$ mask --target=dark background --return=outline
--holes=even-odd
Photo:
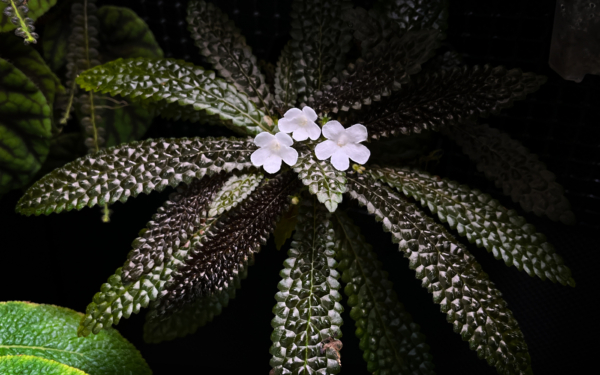
[[[547,75],[549,81],[537,92],[487,122],[511,135],[540,157],[564,187],[579,223],[570,227],[525,213],[482,175],[456,145],[442,137],[436,142],[445,152],[434,172],[488,192],[506,206],[516,209],[546,235],[570,267],[578,286],[572,288],[541,281],[504,264],[482,249],[468,246],[505,296],[526,337],[536,374],[575,374],[593,372],[598,352],[598,256],[597,234],[600,229],[600,76],[587,76],[582,83],[565,82],[547,65],[555,3],[549,0],[451,0],[447,41],[463,54],[468,65],[491,63]],[[43,217],[24,217],[14,214],[14,207],[21,193],[15,190],[0,200],[2,255],[0,272],[1,300],[23,300],[64,306],[83,312],[101,285],[123,262],[137,233],[167,197],[170,191],[140,196],[123,204],[114,204],[111,224],[102,224],[97,208]],[[155,374],[198,373],[220,370],[224,373],[268,373],[272,309],[285,251],[277,252],[271,242],[262,250],[237,296],[216,320],[189,337],[156,345],[145,344],[142,339],[143,313],[122,321],[116,328],[142,352]],[[478,358],[456,334],[408,266],[408,262],[369,216],[357,209],[352,214],[378,253],[393,281],[399,297],[427,337],[438,374],[496,374],[495,370]],[[280,50],[288,39],[291,1],[261,0],[227,1],[214,1],[235,20],[258,58],[275,63]],[[203,64],[186,30],[184,1],[118,0],[98,3],[131,7],[149,24],[166,55]],[[367,374],[348,309],[344,313],[342,364],[344,374]],[[147,137],[198,136],[228,134],[223,129],[156,119]],[[369,8],[369,1],[359,1],[360,5]]]

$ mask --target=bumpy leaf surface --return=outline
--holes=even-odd
[[[233,21],[229,20],[228,16],[215,6],[202,0],[191,0],[188,6],[188,28],[200,52],[222,77],[242,92],[246,93],[253,102],[257,104],[259,108],[268,112],[272,101],[264,76],[260,71],[256,58]]]
[[[560,256],[556,254],[553,246],[547,242],[544,235],[536,232],[535,228],[513,210],[508,210],[496,200],[476,189],[471,189],[465,185],[460,185],[456,182],[430,175],[426,172],[404,168],[393,169],[374,166],[367,171],[371,176],[386,182],[391,186],[416,199],[438,216],[442,222],[447,222],[452,229],[456,229],[460,235],[466,236],[471,243],[476,243],[478,247],[484,247],[498,259],[503,259],[508,266],[512,265],[532,276],[538,275],[543,281],[547,278],[554,282],[574,286],[575,282]]]
[[[287,208],[289,204],[288,196],[294,193],[298,188],[299,183],[293,173],[289,172],[266,181],[235,210],[225,217],[212,229],[205,235],[201,242],[197,242],[183,265],[179,267],[157,304],[157,312],[161,315],[180,309],[184,305],[199,297],[210,294],[228,287],[243,265],[252,255],[260,250],[261,245],[265,244],[278,219]]]
[[[494,285],[472,255],[449,233],[402,196],[368,176],[352,174],[348,174],[349,194],[361,204],[381,222],[385,231],[391,232],[393,241],[399,243],[399,248],[410,261],[410,268],[416,271],[416,277],[422,280],[422,284],[433,296],[434,302],[440,304],[441,311],[447,314],[447,320],[477,354],[481,358],[485,358],[490,365],[495,366],[500,374],[527,374],[531,372],[530,358],[524,337],[512,313]]]
[[[448,0],[378,0],[374,8],[382,17],[386,17],[397,23],[402,33],[415,30],[430,29],[444,30],[447,28],[448,8]]]
[[[325,205],[330,212],[334,212],[343,199],[343,195],[346,191],[346,180],[345,173],[334,168],[328,160],[317,160],[312,148],[301,150],[297,163],[293,166],[293,170],[297,173],[304,185],[308,186],[309,192],[316,195],[319,201]]]
[[[325,83],[329,82],[336,73],[344,68],[346,54],[351,48],[351,32],[340,16],[344,10],[352,6],[351,2],[344,0],[295,0],[292,4],[291,40],[290,45],[293,58],[294,76],[299,101],[306,103],[315,90],[320,90]]]
[[[343,211],[337,211],[332,216],[335,238],[336,259],[339,263],[338,269],[342,272],[342,280],[345,285],[344,291],[348,298],[348,303],[352,308],[350,314],[356,325],[356,334],[360,339],[360,347],[363,351],[363,357],[367,363],[368,372],[376,375],[389,374],[433,374],[432,356],[418,325],[413,322],[410,315],[399,301],[392,284],[372,248],[360,233],[360,230]]]
[[[0,356],[0,373],[4,375],[88,375],[82,371],[77,369],[54,361],[34,356],[26,355],[18,355],[14,356]]]
[[[193,178],[201,178],[205,175],[212,175],[221,171],[241,170],[252,166],[248,156],[257,149],[252,140],[232,138],[181,138],[179,139],[167,139],[147,140],[104,149],[98,153],[80,158],[45,176],[30,187],[17,205],[17,211],[26,215],[48,214],[65,210],[80,209],[86,206],[91,207],[98,204],[112,204],[118,200],[125,202],[130,196],[134,197],[143,192],[147,194],[154,190],[161,191],[168,186],[176,187],[180,182],[190,183]]]
[[[0,59],[0,194],[26,185],[39,169],[46,158],[49,150],[49,139],[51,135],[51,110],[44,95],[26,75],[4,59]]]
[[[485,173],[486,177],[495,182],[496,187],[501,187],[504,194],[510,196],[514,202],[518,202],[527,213],[533,211],[537,216],[545,215],[554,221],[559,221],[570,225],[575,224],[575,217],[571,209],[570,204],[565,196],[563,187],[555,181],[556,177],[553,173],[547,170],[545,164],[538,160],[538,156],[530,152],[519,142],[511,138],[506,134],[488,126],[466,123],[447,129],[444,133],[459,144],[463,150],[477,165],[478,170]]]
[[[29,18],[35,21],[41,16],[47,12],[50,8],[56,4],[57,0],[27,0],[27,6],[29,10],[26,15]],[[2,1],[0,4],[0,33],[7,32],[15,29],[19,26],[14,24],[10,21],[10,17],[7,17],[4,13],[5,8],[12,6]],[[13,0],[15,4],[18,2]]]
[[[246,95],[238,92],[236,88],[220,78],[216,78],[213,72],[180,60],[139,58],[135,59],[119,59],[85,72],[78,77],[77,83],[85,89],[122,96],[141,103],[165,117],[172,118],[180,118],[195,121],[205,121],[211,124],[222,124],[242,134],[255,135],[262,131],[270,131],[271,127],[265,118],[265,114],[256,108]]]
[[[273,369],[271,373],[275,375],[288,374],[336,374],[341,370],[341,366],[333,349],[324,350],[322,341],[330,337],[341,337],[342,314],[341,295],[339,291],[339,274],[335,269],[337,264],[334,258],[334,235],[329,213],[311,196],[303,200],[300,210],[298,223],[292,244],[280,275],[282,279],[278,285],[279,292],[275,296],[277,303],[273,309],[275,316],[270,323],[274,329],[271,335],[272,344],[270,351],[273,357],[270,362]]]
[[[421,132],[423,130],[437,130],[479,116],[485,117],[489,114],[496,114],[503,108],[510,107],[515,100],[523,100],[528,93],[536,91],[547,78],[530,73],[523,73],[518,69],[507,70],[502,66],[493,68],[487,64],[484,68],[477,66],[471,68],[465,67],[439,71],[435,73],[421,76],[403,87],[389,98],[365,108],[365,110],[359,113],[357,121],[366,126],[370,137],[376,139],[383,137]]]
[[[298,94],[298,84],[295,79],[294,72],[294,55],[293,57],[291,42],[289,42],[282,51],[277,64],[274,83],[275,99],[277,106],[281,108],[281,112],[284,113],[288,108],[295,107]]]
[[[82,314],[66,308],[48,305],[41,305],[24,302],[1,302],[0,307],[0,341],[0,356],[11,355],[31,355],[48,359],[73,367],[90,374],[99,375],[109,375],[152,374],[150,369],[138,351],[114,329],[107,330],[92,338],[78,338],[75,334],[76,328]]]

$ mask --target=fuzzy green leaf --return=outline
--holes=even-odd
[[[4,375],[84,375],[88,375],[85,372],[58,362],[34,356],[26,355],[18,355],[14,356],[0,356],[0,373]]]
[[[447,314],[447,321],[453,324],[455,332],[461,334],[463,340],[468,341],[471,349],[476,351],[480,358],[485,358],[490,365],[495,366],[500,375],[531,374],[531,362],[524,336],[501,294],[468,250],[440,225],[435,222],[402,196],[368,176],[348,173],[348,194],[362,205],[381,222],[385,231],[391,232],[393,241],[399,244],[399,248],[410,261],[410,268],[416,271],[416,277],[422,280],[422,286],[432,293],[434,302],[440,304],[441,311]]]
[[[448,8],[448,0],[378,0],[373,9],[383,17],[385,17],[397,23],[402,33],[415,30],[430,29],[442,30],[443,31],[447,29]]]
[[[295,204],[290,207],[290,208],[283,216],[278,222],[274,232],[274,240],[277,250],[279,251],[288,239],[291,238],[297,224],[298,219],[298,215],[299,205]]]
[[[274,329],[271,335],[272,344],[270,351],[273,357],[270,362],[274,375],[289,374],[337,374],[342,368],[333,349],[323,350],[322,341],[330,337],[340,338],[342,321],[341,315],[343,308],[339,302],[342,298],[339,292],[339,274],[335,269],[337,264],[334,258],[334,236],[329,213],[313,198],[307,198],[302,201],[294,240],[280,275],[282,279],[278,285],[279,292],[275,296],[277,303],[273,309],[275,316],[270,323]]]
[[[293,166],[293,170],[297,173],[304,185],[308,186],[309,192],[316,195],[319,201],[325,205],[330,212],[334,212],[343,199],[343,195],[346,191],[346,180],[345,173],[334,168],[328,160],[317,160],[313,151],[310,147],[306,149],[301,150],[297,163]]]
[[[418,170],[382,168],[370,167],[368,172],[371,176],[385,182],[419,201],[439,217],[442,222],[447,222],[452,229],[456,229],[460,235],[466,236],[471,243],[476,243],[478,247],[484,247],[498,259],[503,259],[508,266],[514,265],[520,270],[524,270],[531,276],[539,276],[543,281],[547,278],[554,282],[574,286],[575,282],[560,256],[556,254],[553,246],[547,242],[544,235],[536,232],[535,228],[513,210],[507,210],[496,200],[476,189],[434,176]]]
[[[537,216],[545,215],[554,221],[558,221],[570,225],[575,224],[575,217],[571,209],[571,205],[565,196],[563,187],[555,181],[556,177],[553,173],[547,170],[545,164],[538,160],[538,156],[532,153],[519,142],[511,138],[507,134],[485,125],[479,125],[472,123],[464,123],[444,130],[444,134],[455,141],[472,160],[477,163],[477,169],[485,174],[488,179],[494,181],[496,186],[502,189],[504,194],[510,196],[514,202],[518,202],[527,213],[533,211]]]
[[[432,356],[418,325],[413,322],[410,315],[399,301],[392,284],[387,278],[387,272],[383,271],[376,254],[360,233],[360,230],[343,211],[336,211],[332,216],[336,238],[336,259],[340,263],[338,268],[342,273],[342,280],[345,285],[344,291],[348,298],[348,303],[352,308],[350,314],[356,325],[356,334],[360,340],[360,347],[363,351],[363,357],[367,362],[368,373],[381,374],[433,374]]]
[[[94,375],[110,375],[151,374],[152,372],[138,351],[114,329],[107,330],[92,338],[78,338],[75,334],[77,325],[83,314],[65,308],[49,305],[41,305],[25,302],[1,302],[0,310],[0,356],[9,355],[32,355],[50,360],[56,361]]]
[[[294,77],[294,58],[292,51],[291,42],[288,42],[282,51],[277,64],[275,75],[274,87],[275,91],[275,100],[278,107],[280,107],[280,112],[285,113],[286,110],[292,107],[295,107],[298,94],[298,84]]]
[[[76,160],[45,176],[34,184],[18,202],[17,211],[26,215],[36,215],[80,209],[87,206],[111,204],[119,200],[124,203],[130,196],[134,197],[143,192],[147,194],[154,190],[161,191],[168,186],[176,187],[182,181],[188,183],[194,178],[200,179],[205,175],[212,175],[221,171],[243,170],[252,166],[249,160],[250,154],[257,149],[252,140],[233,138],[182,138],[178,139],[152,139],[103,149],[99,152]]]
[[[49,149],[49,139],[51,135],[51,110],[44,95],[26,75],[4,59],[0,59],[0,195],[12,189],[21,187],[26,185],[40,168],[47,156]]]
[[[246,95],[239,93],[234,86],[215,76],[214,72],[206,71],[202,68],[180,60],[139,58],[135,59],[119,59],[87,71],[77,77],[77,83],[85,89],[121,96],[143,104],[149,109],[153,109],[164,117],[188,119],[194,121],[202,120],[214,124],[225,125],[242,134],[255,135],[262,131],[270,131],[271,127],[265,118],[265,114],[256,108]]]

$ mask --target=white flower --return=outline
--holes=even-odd
[[[293,140],[285,133],[279,132],[274,135],[267,132],[262,132],[255,137],[254,143],[261,148],[252,153],[251,157],[251,161],[253,165],[258,167],[262,166],[269,173],[275,173],[279,171],[281,167],[282,160],[291,166],[297,163],[298,153],[294,148],[290,147],[293,143]]]
[[[366,163],[370,156],[370,150],[365,146],[358,143],[367,140],[367,130],[365,126],[360,124],[356,124],[346,129],[337,121],[329,121],[323,127],[323,134],[328,140],[322,142],[317,145],[315,149],[316,157],[320,160],[324,160],[331,157],[331,163],[337,170],[344,171],[349,168],[349,158],[357,163],[362,164]]]
[[[303,141],[309,138],[316,141],[320,136],[321,132],[321,128],[314,122],[318,117],[314,110],[306,105],[302,110],[295,108],[288,110],[278,122],[279,130],[285,133],[289,133],[293,132],[292,138],[297,141]]]

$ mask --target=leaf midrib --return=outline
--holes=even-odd
[[[0,345],[0,349],[24,349],[33,350],[54,351],[66,353],[73,354],[80,356],[85,357],[87,356],[85,354],[67,350],[63,350],[54,348],[50,348],[41,346],[37,346],[17,345]]]

